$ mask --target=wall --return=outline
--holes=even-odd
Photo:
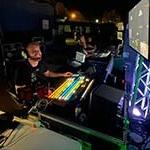
[[[51,34],[51,29],[54,23],[54,7],[47,3],[40,3],[36,2],[33,0],[0,0],[0,21],[1,29],[3,33],[3,38],[5,42],[5,43],[12,42],[24,41],[26,39],[36,36],[45,36],[46,38],[50,38]],[[47,30],[43,30],[42,27],[42,21],[43,19],[47,19],[49,22],[49,29]]]

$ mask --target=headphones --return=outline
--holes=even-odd
[[[21,53],[22,57],[26,59],[30,57],[28,53],[27,48],[28,44],[31,43],[30,41],[29,43],[25,44],[24,43],[24,48],[23,48]]]
[[[27,51],[25,50],[21,52],[22,57],[25,59],[27,59],[29,56]]]

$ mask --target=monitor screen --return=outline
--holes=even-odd
[[[85,61],[85,57],[87,56],[83,53],[77,51],[76,54],[75,59],[77,62],[84,63]]]
[[[145,57],[145,58],[150,60],[149,41],[150,43],[149,35],[149,31],[150,7],[150,0],[141,0],[138,4],[129,11],[129,45],[133,48],[140,54]]]

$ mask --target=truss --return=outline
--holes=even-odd
[[[135,70],[136,76],[134,85],[134,89],[133,96],[134,94],[132,101],[132,105],[136,106],[138,108],[143,111],[144,116],[145,120],[148,115],[150,111],[150,63],[139,56],[137,60],[137,64]]]

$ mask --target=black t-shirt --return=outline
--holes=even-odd
[[[15,73],[15,85],[21,86],[24,85],[31,87],[35,87],[35,85],[39,82],[43,82],[41,81],[45,78],[44,77],[43,73],[47,71],[48,69],[47,65],[43,62],[41,60],[39,63],[36,67],[32,67],[31,64],[27,61],[29,60],[25,60],[25,61],[21,63]]]

